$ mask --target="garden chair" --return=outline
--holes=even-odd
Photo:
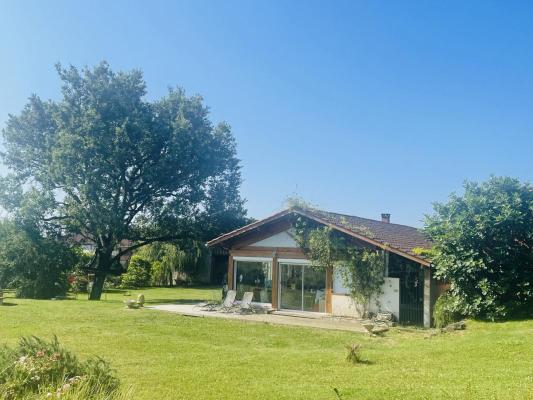
[[[243,312],[253,312],[254,310],[251,303],[252,303],[253,297],[253,292],[245,292],[241,301],[239,305],[239,307],[238,311],[242,313]]]
[[[223,310],[225,311],[230,309],[234,307],[236,292],[235,290],[228,290],[224,299],[222,303],[215,302],[211,302],[206,304],[202,307],[203,310],[210,311],[219,311]]]
[[[217,311],[228,312],[232,311],[234,310],[236,306],[235,302],[236,294],[237,294],[235,290],[229,290],[227,293],[225,298],[222,304]]]

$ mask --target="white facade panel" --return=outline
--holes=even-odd
[[[297,243],[291,234],[289,229],[288,231],[283,231],[259,241],[249,245],[251,246],[260,247],[280,247],[295,248],[299,247]]]
[[[375,313],[381,311],[385,311],[393,313],[398,320],[399,316],[399,279],[386,277],[382,289],[382,294],[376,299],[372,300],[369,309],[370,311]],[[342,279],[338,276],[334,275],[334,293],[332,296],[332,311],[333,315],[346,316],[351,317],[360,318],[361,307],[354,303],[351,297],[340,293],[346,293],[347,289],[342,286]],[[337,289],[342,291],[335,290],[336,286],[335,285],[337,279]]]

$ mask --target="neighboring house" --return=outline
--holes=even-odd
[[[245,291],[254,291],[254,301],[265,304],[276,310],[288,310],[299,312],[315,312],[343,316],[359,317],[359,308],[348,295],[341,278],[330,269],[319,271],[313,269],[291,233],[295,218],[304,217],[337,230],[349,237],[354,246],[383,250],[385,259],[385,281],[382,295],[372,301],[371,311],[391,311],[401,323],[430,326],[433,304],[442,287],[432,277],[432,270],[429,260],[414,252],[415,248],[429,249],[431,245],[422,232],[413,227],[390,223],[390,214],[383,214],[380,221],[312,209],[289,209],[225,234],[206,243],[215,254],[228,254],[227,268],[228,288],[237,290],[239,299]],[[215,267],[221,267],[220,259]]]
[[[91,240],[78,233],[71,238],[71,242],[76,244],[80,246],[83,250],[89,253],[94,253],[96,250],[96,244]],[[120,251],[124,251],[133,245],[133,241],[126,239],[122,239],[112,254],[115,255]],[[127,252],[120,257],[120,262],[123,266],[128,264],[132,254],[131,252]]]

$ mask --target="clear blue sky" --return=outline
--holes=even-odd
[[[151,99],[163,95],[168,85],[181,85],[190,94],[202,94],[215,122],[225,120],[231,124],[238,143],[238,154],[242,161],[244,182],[242,189],[251,216],[259,218],[281,209],[284,198],[294,192],[324,209],[375,218],[382,212],[391,212],[392,221],[419,226],[424,214],[431,211],[431,202],[445,200],[450,192],[460,190],[463,179],[483,180],[496,173],[533,181],[533,2],[480,2],[308,1],[196,1],[182,2],[160,1],[1,1],[0,5],[0,127],[9,113],[19,112],[32,92],[44,98],[58,98],[59,86],[53,63],[92,65],[105,58],[116,69],[144,69]]]

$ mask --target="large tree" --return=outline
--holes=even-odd
[[[90,299],[99,300],[106,276],[117,271],[122,251],[116,251],[121,239],[134,240],[133,249],[154,242],[205,237],[230,215],[236,225],[245,218],[243,202],[238,193],[241,180],[235,142],[228,125],[223,122],[215,126],[210,122],[208,110],[199,96],[187,97],[182,89],[170,89],[167,95],[156,101],[146,100],[146,84],[140,71],[114,72],[105,61],[91,69],[57,68],[62,84],[60,101],[44,101],[34,94],[20,114],[10,116],[3,132],[5,151],[2,157],[11,174],[2,181],[2,205],[15,215],[19,223],[36,226],[47,236],[81,235],[95,243],[96,251],[87,269],[95,273]]]
[[[426,231],[436,245],[430,254],[436,267],[435,276],[449,282],[451,286],[449,294],[451,311],[470,316],[497,318],[531,305],[533,301],[533,187],[527,183],[522,183],[515,179],[504,177],[493,177],[486,182],[480,183],[469,182],[465,183],[463,195],[452,195],[446,204],[435,204],[435,213],[426,218]]]

